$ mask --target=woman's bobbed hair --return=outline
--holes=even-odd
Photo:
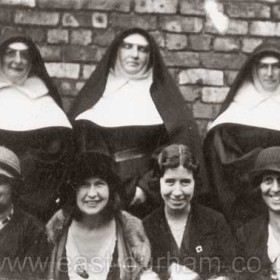
[[[64,191],[61,192],[61,199],[65,202],[64,207],[67,211],[73,212],[73,219],[80,220],[82,214],[77,205],[76,200],[77,191],[83,182],[87,179],[93,177],[97,177],[103,180],[108,184],[109,190],[109,199],[108,203],[104,209],[102,213],[104,220],[109,220],[115,216],[113,215],[118,214],[121,207],[121,200],[120,196],[121,190],[121,184],[120,180],[115,171],[114,161],[108,156],[99,153],[93,152],[85,152],[87,153],[82,153],[76,156],[72,164],[71,169],[71,173],[69,177],[68,183]]]
[[[181,144],[172,144],[162,149],[162,150],[158,156],[158,160],[159,176],[162,177],[167,169],[172,169],[181,166],[185,167],[187,169],[192,171],[195,176],[197,173],[198,167],[198,163],[188,146]]]

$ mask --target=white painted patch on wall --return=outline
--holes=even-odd
[[[205,8],[206,12],[210,19],[212,23],[219,32],[219,33],[224,34],[228,28],[229,22],[229,18],[224,14],[220,11],[219,11],[217,2],[214,0],[205,0]]]

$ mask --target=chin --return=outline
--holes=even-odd
[[[83,215],[89,216],[93,216],[97,215],[101,213],[103,209],[86,209],[82,210]]]
[[[263,89],[269,92],[274,92],[277,88],[277,86],[269,86],[265,87],[264,85]]]
[[[269,210],[275,214],[280,215],[280,207],[279,206],[277,207],[270,207],[270,209]]]
[[[13,81],[22,79],[24,76],[24,75],[16,73],[17,74],[11,74],[7,77],[11,80],[13,80]]]
[[[180,213],[181,212],[185,211],[185,210],[188,206],[189,205],[185,205],[175,206],[173,205],[169,207],[172,211]]]

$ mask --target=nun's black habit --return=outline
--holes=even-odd
[[[0,40],[0,47],[1,63],[6,48],[10,43],[19,42],[25,43],[28,47],[31,59],[31,69],[29,74],[25,81],[20,85],[11,83],[1,70],[0,89],[0,144],[7,147],[15,152],[20,158],[24,183],[20,190],[20,206],[43,221],[47,221],[56,209],[56,200],[58,197],[60,187],[66,179],[67,159],[70,154],[72,132],[71,125],[62,109],[61,101],[57,90],[47,72],[42,58],[37,48],[31,39],[21,33],[9,31],[3,34]]]
[[[114,157],[117,162],[120,176],[123,181],[127,204],[129,204],[134,196],[137,185],[147,194],[146,211],[143,205],[139,206],[142,210],[131,211],[141,216],[147,214],[160,200],[157,194],[155,196],[155,189],[159,190],[151,180],[151,172],[153,165],[152,154],[165,145],[173,143],[181,143],[189,146],[198,159],[202,159],[201,154],[201,145],[198,130],[192,114],[167,69],[164,63],[157,45],[152,36],[142,29],[130,29],[117,36],[110,46],[94,72],[81,90],[70,111],[70,116],[75,122],[74,127],[78,142],[79,148],[90,150],[100,149]],[[75,119],[82,113],[96,105],[104,93],[110,69],[114,67],[118,49],[124,38],[131,34],[139,34],[146,38],[150,46],[150,60],[149,64],[152,69],[152,75],[153,77],[150,88],[150,93],[153,102],[162,120],[162,124],[156,125],[134,125],[114,127],[103,127],[96,124],[94,120]],[[205,190],[198,186],[198,193],[202,194]],[[117,160],[119,154],[126,158],[125,160]],[[203,180],[206,179],[203,173]],[[202,172],[204,171],[202,162]]]
[[[222,106],[218,116],[214,121],[208,133],[204,142],[204,152],[208,173],[210,180],[210,187],[213,200],[213,207],[223,212],[226,217],[231,224],[235,228],[241,225],[252,218],[262,213],[264,210],[261,203],[256,199],[256,195],[257,190],[250,186],[249,177],[248,175],[253,166],[256,157],[261,149],[267,147],[280,145],[280,117],[279,113],[280,109],[280,92],[279,87],[274,93],[273,101],[267,96],[264,89],[257,89],[257,85],[254,81],[254,68],[259,59],[265,56],[274,56],[280,60],[280,46],[272,43],[263,43],[250,55],[239,72]],[[262,109],[265,102],[272,102],[270,107],[268,105],[266,110]],[[264,95],[259,94],[262,90]]]

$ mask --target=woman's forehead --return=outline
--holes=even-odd
[[[148,46],[149,44],[149,43],[146,38],[142,35],[138,34],[133,34],[129,35],[123,39],[123,42],[132,44],[144,46]]]
[[[260,63],[271,64],[278,63],[279,61],[279,60],[276,56],[269,55],[262,57],[259,61]]]
[[[28,50],[28,48],[29,48],[27,44],[22,42],[12,42],[14,43],[10,43],[8,46],[8,48],[15,50],[24,51],[24,50]]]

